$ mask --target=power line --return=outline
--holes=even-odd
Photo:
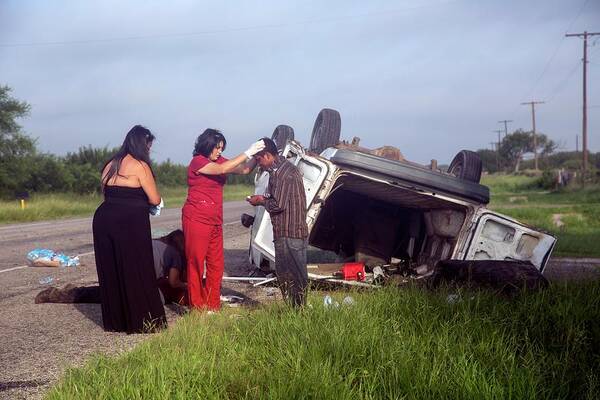
[[[561,81],[550,94],[550,100],[547,102],[552,102],[558,92],[562,90],[568,81],[572,78],[579,68],[580,64],[579,60],[570,71],[566,77],[566,78]]]
[[[535,81],[532,87],[524,98],[528,98],[531,97],[534,91],[544,75],[547,71],[561,47],[564,41],[565,36],[563,36],[549,59],[546,63],[541,73]],[[589,0],[584,0],[579,10],[568,26],[565,32],[569,32],[583,11],[588,1]],[[515,107],[510,115],[514,115],[517,111],[519,107]]]
[[[554,59],[562,45],[564,41],[565,37],[563,36],[559,42],[555,50],[552,54],[541,73],[536,80],[532,88],[529,93],[525,98],[530,97],[540,81],[547,71],[550,65]],[[567,33],[572,27],[581,14],[586,5],[588,0],[584,0],[584,1],[577,14],[571,22],[566,30]]]
[[[20,43],[10,43],[0,44],[0,47],[8,48],[15,47],[32,47],[43,46],[66,45],[75,45],[140,40],[167,38],[178,38],[237,32],[256,30],[275,29],[293,26],[298,26],[336,22],[347,20],[363,18],[368,18],[402,13],[429,7],[442,5],[456,2],[461,0],[447,0],[439,2],[425,5],[388,10],[377,12],[335,17],[315,19],[288,23],[258,25],[242,27],[177,33],[169,33],[129,36],[110,38],[86,39],[80,40],[54,41],[47,41]]]

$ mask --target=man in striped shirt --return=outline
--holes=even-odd
[[[249,203],[255,206],[262,205],[270,215],[273,228],[273,233],[275,253],[275,267],[278,279],[284,298],[295,307],[300,307],[304,305],[308,280],[306,264],[306,256],[308,229],[306,222],[306,198],[301,174],[297,167],[278,154],[276,144],[270,138],[263,138],[265,149],[255,155],[257,163],[269,173],[269,182],[267,192],[263,195],[254,195],[249,198]]]

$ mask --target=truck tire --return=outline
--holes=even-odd
[[[478,154],[472,151],[466,150],[461,150],[454,158],[451,162],[447,172],[463,180],[478,183],[480,182],[482,170],[482,162]]]
[[[279,151],[283,150],[287,142],[294,139],[294,132],[293,128],[287,125],[278,125],[275,129],[271,137],[271,138],[275,143]]]
[[[309,150],[315,153],[319,154],[326,148],[337,145],[340,139],[341,125],[341,118],[339,112],[335,110],[325,108],[320,111],[316,119],[312,132],[310,143]]]

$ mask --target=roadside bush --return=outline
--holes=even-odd
[[[69,189],[71,191],[80,194],[92,194],[100,191],[100,181],[101,175],[99,169],[90,164],[68,164],[67,169],[72,180]]]
[[[535,182],[536,187],[548,190],[552,190],[556,188],[557,183],[556,172],[553,170],[544,170],[539,178]]]
[[[11,158],[0,159],[0,197],[5,198],[13,198],[16,192],[25,190],[24,187],[24,182],[29,178],[30,174],[28,168],[28,164],[25,158],[9,157]]]
[[[34,192],[41,192],[64,191],[70,190],[73,183],[73,179],[65,165],[62,161],[53,155],[45,154],[39,154],[29,158],[28,162],[29,166],[29,174],[28,178],[24,183],[24,189]]]
[[[581,168],[582,163],[581,160],[574,159],[571,159],[566,161],[560,166],[568,170],[580,170]]]
[[[180,186],[186,186],[187,182],[187,167],[179,164],[174,164],[168,158],[165,162],[158,164],[154,164],[153,170],[156,176],[156,181],[159,186],[173,187]]]
[[[118,150],[118,148],[109,149],[108,147],[98,148],[94,148],[90,145],[80,147],[77,152],[73,153],[69,152],[64,158],[64,162],[70,165],[91,165],[95,170],[100,171],[104,165]]]
[[[516,173],[516,175],[522,175],[528,177],[540,177],[542,174],[542,172],[538,170],[537,171],[533,169],[524,169]]]
[[[77,152],[69,153],[62,158],[51,154],[37,153],[35,146],[35,141],[23,135],[14,137],[24,142],[20,147],[15,145],[0,149],[3,155],[0,159],[0,198],[8,200],[13,199],[16,193],[26,191],[32,195],[36,193],[69,192],[80,194],[100,193],[100,184],[101,170],[104,165],[115,153],[119,149],[99,148],[95,148],[90,145],[80,147]],[[186,187],[187,183],[187,166],[173,163],[169,158],[166,162],[152,164],[158,186],[171,188]],[[232,175],[228,177],[228,184],[254,185],[254,174],[247,175]]]

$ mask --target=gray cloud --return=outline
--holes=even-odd
[[[569,76],[581,57],[581,40],[562,38],[573,19],[572,31],[599,30],[600,6],[591,0],[575,20],[583,2],[563,0],[522,2],[462,1],[364,2],[332,1],[158,2],[136,1],[69,2],[15,1],[0,4],[0,44],[70,42],[65,44],[0,47],[0,82],[13,87],[15,96],[32,103],[32,115],[22,122],[28,133],[39,138],[41,148],[52,153],[65,153],[85,144],[117,146],[130,126],[139,122],[153,129],[159,140],[153,148],[155,159],[188,162],[195,136],[207,127],[221,128],[229,139],[228,153],[233,156],[258,136],[269,135],[277,124],[286,123],[294,127],[298,138],[307,144],[316,113],[325,106],[342,112],[342,137],[361,136],[368,147],[390,144],[400,147],[409,159],[427,163],[432,157],[447,163],[458,149],[488,147],[499,119],[514,119],[511,128],[531,128],[529,109],[518,104],[533,98],[549,101],[538,108],[538,129],[572,149],[581,124],[581,70]],[[600,104],[600,40],[591,50],[588,93],[590,105]],[[590,109],[590,149],[600,150],[597,134],[600,118]],[[539,80],[553,52],[557,53]]]

